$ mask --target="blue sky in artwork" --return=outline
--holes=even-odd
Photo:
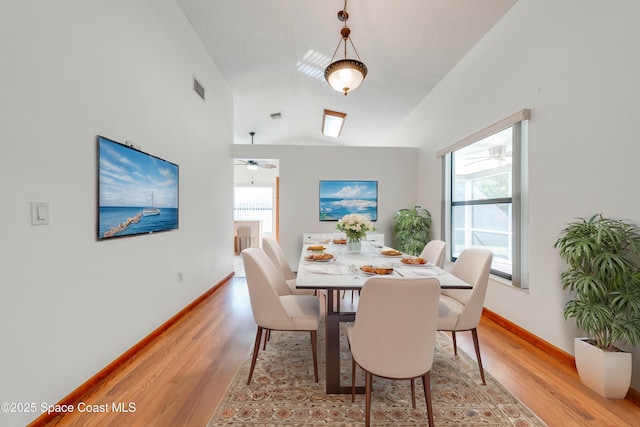
[[[353,213],[363,214],[373,220],[377,220],[377,181],[328,181],[320,181],[320,220],[337,220],[346,214]]]
[[[138,151],[99,136],[99,206],[127,206],[146,207],[151,205],[151,199],[153,193],[153,206],[161,208],[178,208],[178,166],[150,155]]]
[[[321,181],[320,186],[320,198],[359,199],[357,198],[374,199],[377,197],[377,181]]]

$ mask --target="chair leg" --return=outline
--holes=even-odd
[[[483,385],[486,385],[484,372],[481,359],[477,330],[478,329],[474,328],[471,330],[478,364]]]
[[[356,363],[352,356],[352,402],[355,402],[355,395],[356,377]]]
[[[451,331],[452,337],[453,347],[454,351],[454,355],[457,355],[457,346],[456,337],[456,333],[455,331]]]
[[[371,398],[372,378],[372,373],[365,370],[365,427],[370,427]]]
[[[353,304],[354,296],[354,292],[355,291],[351,290],[351,304]],[[342,299],[344,299],[346,295],[346,291],[342,291]]]
[[[314,378],[316,383],[319,381],[318,376],[318,371],[317,350],[317,331],[313,330],[312,332],[311,330],[312,352],[313,356],[314,372]]]
[[[415,388],[415,379],[411,379],[411,389],[412,401],[412,405],[413,409],[416,409],[416,405]]]
[[[430,382],[430,370],[422,377],[426,403],[427,408],[428,422],[429,427],[434,425],[432,401]]]
[[[254,349],[252,359],[249,375],[247,382],[247,385],[249,385],[251,381],[252,376],[255,366],[260,345],[260,340],[261,342],[263,328],[260,326],[258,326],[256,337],[254,345]]]
[[[271,340],[270,339],[271,330],[269,329],[265,329],[265,337],[263,345],[263,350],[267,349],[266,348],[267,341]]]

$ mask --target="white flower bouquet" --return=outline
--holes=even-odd
[[[354,242],[360,241],[365,236],[368,231],[374,231],[375,227],[369,218],[360,214],[346,214],[338,222],[336,228],[341,231],[344,231],[349,241]]]

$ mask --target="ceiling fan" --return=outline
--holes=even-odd
[[[250,170],[256,170],[259,168],[269,169],[273,169],[277,167],[276,165],[271,163],[253,160],[237,160],[238,163],[233,164],[236,166],[245,166]]]
[[[269,169],[273,169],[277,167],[275,164],[253,160],[236,160],[241,163],[234,163],[235,166],[240,166],[244,165],[247,169],[252,170],[256,170],[259,168]],[[251,145],[255,144],[253,138],[254,138],[255,132],[249,132],[251,139]]]
[[[466,159],[470,161],[464,165],[466,166],[480,162],[488,160],[495,160],[501,165],[506,165],[511,158],[512,153],[507,151],[507,147],[503,145],[499,145],[497,146],[493,146],[488,148],[488,156],[474,157],[470,157]]]

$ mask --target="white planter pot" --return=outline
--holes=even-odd
[[[621,399],[625,398],[630,386],[632,369],[632,360],[631,353],[623,352],[612,352],[604,351],[586,342],[585,338],[575,338],[575,357],[576,365],[581,382],[605,398],[612,398]]]

